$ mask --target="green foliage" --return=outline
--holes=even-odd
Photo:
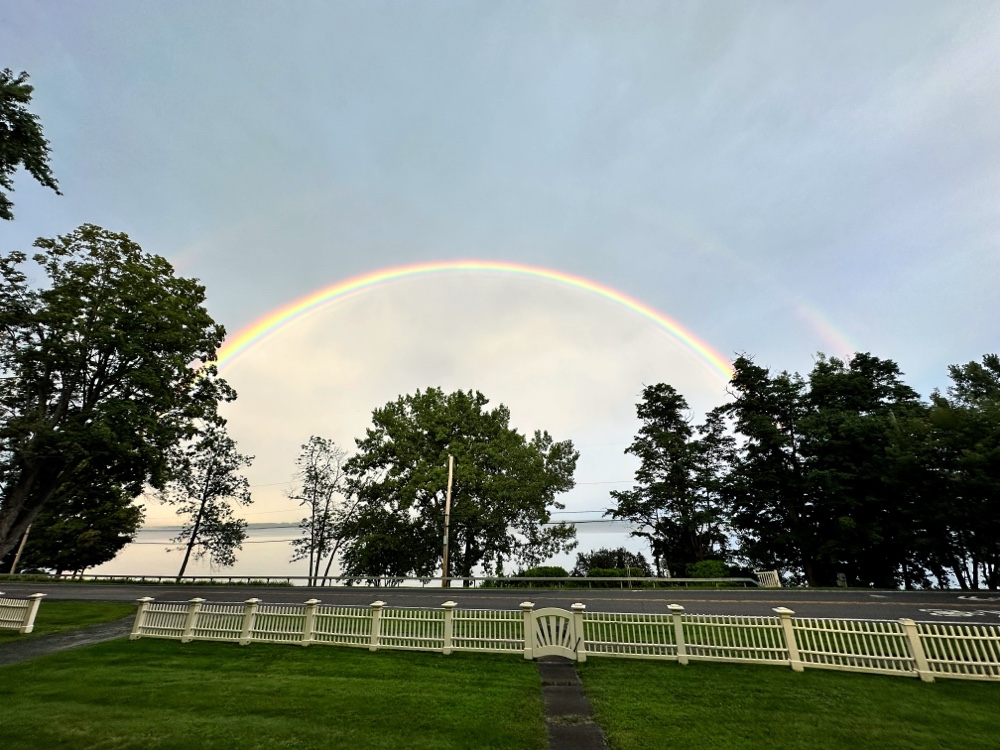
[[[177,277],[166,259],[146,253],[125,235],[87,224],[64,237],[37,240],[36,268],[26,268],[29,258],[19,251],[0,257],[0,418],[0,558],[16,546],[24,530],[50,502],[60,503],[60,495],[101,497],[114,490],[136,498],[148,484],[160,489],[168,476],[167,457],[174,446],[195,433],[197,423],[215,420],[218,401],[235,399],[235,394],[217,375],[213,362],[225,332],[204,309],[204,288],[194,280]],[[39,287],[29,283],[29,274],[46,282]]]
[[[227,435],[220,424],[208,424],[199,437],[171,453],[171,479],[159,496],[161,502],[175,507],[177,514],[183,517],[182,530],[173,541],[183,545],[186,551],[177,577],[183,576],[191,556],[198,560],[208,554],[212,566],[229,567],[235,563],[235,552],[241,548],[246,536],[247,521],[234,517],[231,502],[244,506],[251,505],[252,499],[247,480],[239,472],[252,464],[253,457],[238,454],[234,440]]]
[[[559,577],[568,577],[569,573],[563,568],[559,566],[540,566],[525,570],[516,574],[516,577],[537,577],[541,578],[548,577],[552,578]]]
[[[721,493],[721,475],[728,463],[734,441],[725,432],[720,413],[711,413],[705,423],[696,429],[692,427],[686,414],[688,407],[685,398],[669,385],[659,384],[644,388],[642,401],[637,406],[637,416],[643,422],[638,434],[626,452],[640,458],[640,467],[635,473],[636,486],[631,490],[610,492],[616,504],[605,515],[630,521],[639,527],[631,535],[646,538],[652,549],[658,573],[682,569],[688,563],[725,554],[727,542],[725,531],[725,506]]]
[[[488,400],[478,391],[446,393],[435,388],[402,397],[373,412],[373,422],[364,439],[357,440],[358,452],[344,465],[350,491],[360,499],[342,555],[344,572],[353,575],[373,574],[373,579],[395,576],[430,576],[440,569],[448,454],[455,459],[450,535],[450,572],[457,576],[469,576],[477,565],[499,574],[505,561],[512,559],[528,567],[575,546],[575,531],[569,524],[551,524],[551,510],[564,508],[554,498],[573,487],[573,474],[578,456],[570,441],[556,442],[545,432],[537,431],[530,440],[509,426],[510,412],[504,405],[487,411]]]
[[[643,555],[639,553],[633,553],[623,547],[613,549],[604,548],[584,553],[578,553],[572,576],[587,576],[592,568],[597,569],[619,569],[636,568],[642,571],[637,576],[652,577],[652,570]]]
[[[724,561],[720,560],[704,560],[686,565],[686,576],[690,578],[723,578],[730,575],[728,567]]]
[[[66,494],[44,507],[32,526],[18,566],[20,570],[45,569],[57,574],[67,571],[80,571],[111,561],[124,546],[133,540],[143,521],[143,509],[133,504],[133,499],[117,488],[91,483],[77,489],[74,494]],[[12,550],[3,561],[3,570],[9,570],[16,553]]]
[[[44,136],[37,116],[27,110],[34,88],[27,83],[28,75],[24,70],[17,76],[8,68],[0,71],[0,189],[0,219],[13,220],[13,204],[4,191],[13,191],[12,177],[21,165],[42,185],[60,194],[56,180],[52,177],[49,166],[50,144]]]
[[[289,499],[296,500],[310,512],[299,524],[304,535],[291,543],[294,550],[292,561],[307,559],[310,580],[319,575],[329,575],[332,564],[344,541],[358,503],[356,496],[350,495],[342,469],[347,453],[330,440],[312,435],[296,460],[296,485],[288,493]]]

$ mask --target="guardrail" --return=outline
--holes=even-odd
[[[320,587],[329,586],[361,586],[379,588],[396,588],[402,586],[419,584],[423,587],[441,587],[442,578],[354,576],[197,576],[144,575],[64,574],[60,575],[24,574],[0,574],[0,580],[12,582],[60,582],[181,584],[270,585],[294,585]],[[758,580],[746,577],[706,578],[607,577],[535,577],[457,576],[446,579],[452,589],[457,581],[460,588],[467,582],[471,587],[486,588],[533,588],[532,584],[546,588],[662,588],[680,586],[718,587],[747,586],[760,587]]]
[[[777,616],[730,616],[685,614],[683,605],[669,604],[669,614],[587,612],[583,604],[573,604],[572,612],[550,608],[533,613],[533,602],[522,602],[520,610],[461,610],[455,601],[445,602],[440,609],[391,607],[377,600],[368,607],[328,606],[313,598],[303,604],[265,604],[255,597],[242,603],[210,603],[198,597],[187,602],[157,602],[148,596],[140,600],[131,638],[226,641],[246,645],[252,642],[329,645],[433,651],[447,654],[456,651],[519,653],[533,659],[540,642],[532,618],[542,614],[569,622],[579,638],[568,655],[582,661],[589,656],[665,660],[686,664],[697,660],[784,665],[796,671],[814,668],[914,677],[930,682],[937,677],[1000,681],[1000,628],[993,626],[915,622],[911,620],[852,620],[794,617],[794,611],[783,607],[773,608]],[[552,640],[551,624],[545,638]]]

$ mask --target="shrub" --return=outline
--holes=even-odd
[[[729,572],[728,567],[722,560],[704,560],[694,563],[689,563],[686,567],[687,578],[720,578],[727,577]]]

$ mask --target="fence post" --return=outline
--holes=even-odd
[[[181,642],[186,643],[193,640],[193,631],[196,623],[197,617],[205,600],[201,598],[193,598],[190,601]]]
[[[155,600],[151,597],[145,597],[138,599],[139,604],[130,637],[130,640],[135,640],[141,637],[141,631],[145,624],[146,617],[149,603]]]
[[[41,593],[36,593],[27,597],[31,600],[28,607],[25,612],[25,615],[22,626],[18,631],[22,634],[26,634],[32,632],[34,623],[41,600],[47,594]]]
[[[524,601],[520,605],[523,614],[524,644],[524,658],[527,660],[533,660],[533,645],[534,639],[532,611],[534,606],[533,602]]]
[[[934,678],[933,674],[930,670],[927,660],[915,621],[909,618],[901,618],[900,621],[906,634],[915,663],[916,671],[921,681],[928,682],[934,682]]]
[[[374,602],[370,605],[372,613],[370,640],[369,651],[378,651],[380,637],[382,609],[386,603],[380,600]]]
[[[249,598],[245,603],[243,622],[239,641],[239,645],[244,646],[248,645],[251,641],[259,604],[261,600],[256,598]]]
[[[667,606],[671,613],[674,627],[677,657],[679,664],[685,665],[689,663],[683,629],[682,616],[684,609],[683,605],[671,604]]]
[[[577,637],[577,641],[575,647],[578,662],[585,662],[587,658],[585,642],[584,623],[584,613],[586,606],[582,603],[575,603],[570,606],[573,613],[574,631]]]
[[[315,626],[316,609],[321,600],[315,599],[310,599],[305,602],[306,607],[301,644],[303,647],[310,645],[313,641],[313,634]]]
[[[444,611],[443,654],[447,655],[452,653],[453,625],[453,610],[458,604],[453,601],[448,601],[442,604]]]
[[[793,671],[804,672],[804,663],[801,661],[791,620],[794,611],[784,607],[772,608],[780,617],[781,624],[784,635],[789,656],[790,665]]]

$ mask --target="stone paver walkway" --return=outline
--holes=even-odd
[[[51,653],[80,647],[124,637],[129,634],[134,620],[134,614],[116,621],[91,626],[83,629],[50,634],[33,638],[27,638],[0,645],[0,666],[8,665]]]
[[[542,681],[542,688],[550,750],[608,750],[602,730],[593,720],[593,712],[575,668],[574,662],[560,657],[543,657],[536,662]]]

